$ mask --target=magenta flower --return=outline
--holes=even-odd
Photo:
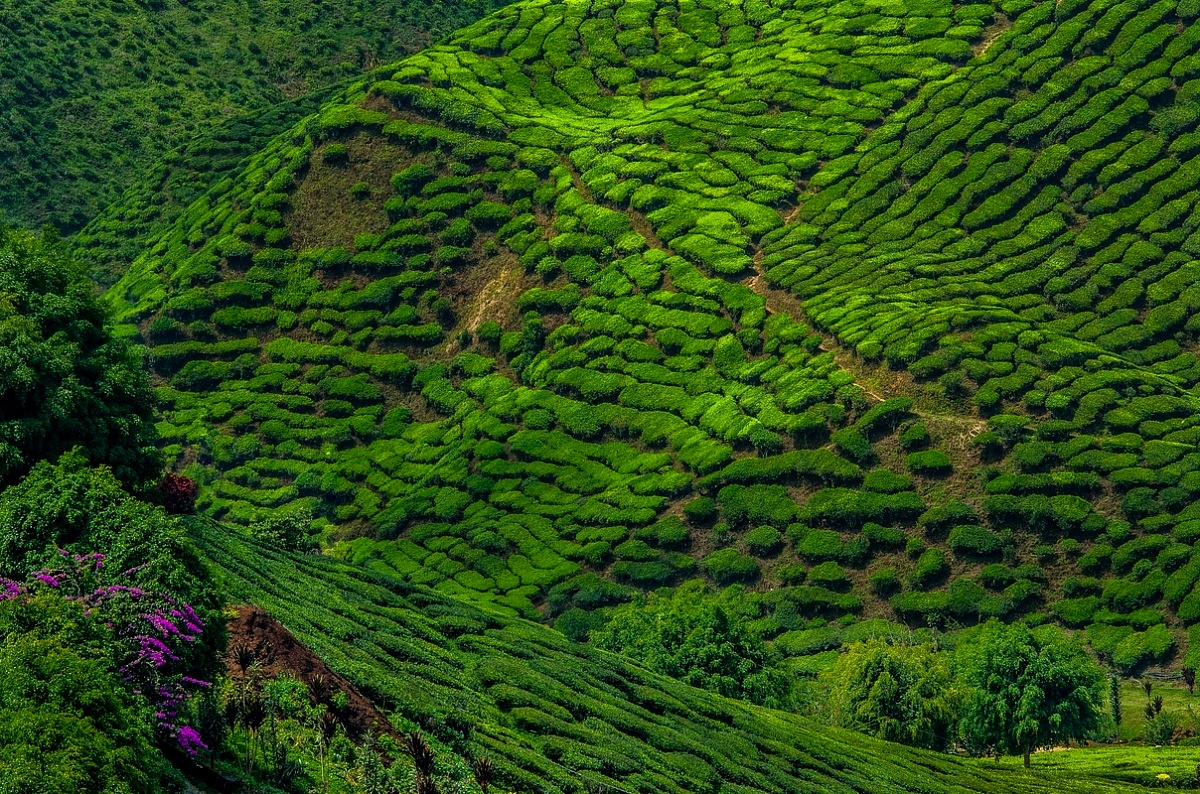
[[[176,739],[180,746],[188,755],[193,757],[201,750],[208,750],[207,746],[202,740],[198,732],[190,726],[184,726],[180,727],[176,735]]]

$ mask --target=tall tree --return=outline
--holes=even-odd
[[[78,445],[94,463],[108,464],[126,485],[137,485],[158,476],[162,461],[155,448],[156,432],[152,421],[154,400],[146,374],[125,342],[113,338],[92,284],[58,241],[0,228],[0,487],[16,482],[38,461],[54,458]]]
[[[1032,750],[1070,740],[1084,739],[1102,725],[1105,673],[1080,645],[1055,627],[1046,626],[1033,631],[1021,624],[1006,626],[993,621],[986,625],[974,645],[963,650],[965,683],[972,689],[965,703],[961,729],[965,743],[976,753],[1021,754],[1028,769]]]
[[[954,740],[962,692],[955,684],[948,655],[936,653],[929,646],[892,644],[880,638],[851,645],[824,677],[830,688],[828,706],[832,720],[837,724],[891,741],[938,750],[946,750]]]
[[[723,695],[774,707],[784,707],[790,699],[790,687],[776,652],[766,646],[759,635],[750,630],[743,617],[736,612],[737,590],[732,589],[723,594],[709,594],[703,581],[691,581],[668,594],[656,593],[615,609],[607,626],[593,635],[594,644],[636,659],[653,670]]]

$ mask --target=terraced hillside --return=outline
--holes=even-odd
[[[216,122],[190,136],[185,144],[163,156],[154,166],[143,173],[111,204],[105,207],[70,239],[76,256],[88,266],[94,279],[103,286],[111,285],[122,276],[129,264],[143,252],[147,241],[168,230],[191,204],[219,182],[238,176],[242,162],[268,145],[273,138],[291,128],[298,121],[318,111],[323,104],[346,87],[348,80],[340,86],[333,85],[259,111]]]
[[[991,761],[972,760],[912,749],[813,724],[803,718],[725,699],[650,673],[622,658],[570,643],[552,629],[504,617],[393,579],[365,576],[359,569],[321,557],[281,555],[211,523],[196,521],[195,537],[231,596],[265,606],[332,666],[379,702],[395,706],[397,723],[419,726],[463,755],[491,757],[497,766],[497,789],[557,792],[627,791],[688,793],[700,791],[847,794],[851,792],[922,792],[926,794],[1073,792],[1100,794],[1142,790],[1154,775],[1116,771],[1125,780],[1004,768]]]
[[[47,223],[76,231],[174,149],[188,142],[196,131],[238,115],[263,113],[270,106],[340,82],[415,50],[504,4],[499,0],[467,0],[446,4],[383,0],[350,4],[320,0],[214,0],[203,3],[163,0],[112,3],[99,0],[12,0],[0,8],[0,106],[6,109],[0,128],[0,207],[10,220],[31,226]],[[288,128],[305,114],[296,114],[276,131]]]
[[[109,293],[158,374],[168,452],[205,484],[201,505],[214,517],[247,524],[264,510],[299,503],[315,509],[340,554],[379,571],[529,616],[608,606],[634,591],[695,578],[750,584],[764,630],[806,670],[872,618],[949,627],[987,617],[1050,619],[1086,630],[1091,645],[1123,672],[1170,658],[1200,614],[1197,493],[1200,488],[1191,273],[1196,265],[1194,195],[1196,30],[1194,3],[1000,3],[596,2],[521,2],[352,89],[264,149],[243,171],[192,206]]]

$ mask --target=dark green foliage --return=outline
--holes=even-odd
[[[286,550],[303,552],[312,550],[318,546],[318,540],[312,530],[312,514],[310,509],[298,505],[290,508],[274,511],[251,525],[250,532],[257,538]]]
[[[965,681],[974,689],[965,702],[962,730],[968,746],[976,752],[994,752],[1023,755],[1028,768],[1031,750],[1089,736],[1100,725],[1103,715],[1103,691],[1107,679],[1097,664],[1078,644],[1051,626],[1034,631],[1018,624],[1006,627],[994,622],[988,624],[965,659]]]
[[[775,707],[785,706],[790,698],[786,676],[778,667],[778,659],[729,607],[722,597],[707,594],[702,583],[694,582],[665,597],[656,594],[613,610],[609,624],[593,634],[594,643],[599,647],[618,652],[635,659],[652,669],[687,683],[725,695]]]
[[[945,655],[933,653],[925,646],[894,645],[880,639],[850,645],[827,674],[831,690],[827,707],[835,723],[881,738],[909,745],[945,751],[956,736],[959,692],[952,686],[953,678],[949,661]]]
[[[0,602],[0,679],[0,777],[11,791],[81,794],[128,792],[132,794],[153,794],[170,785],[169,766],[153,743],[148,715],[126,688],[115,665],[103,627],[85,617],[82,606],[48,595],[26,601],[22,599]]]
[[[749,703],[734,703],[647,671],[643,663],[571,643],[551,629],[501,617],[428,590],[363,572],[360,568],[320,555],[290,556],[256,545],[242,536],[196,521],[197,536],[236,600],[259,604],[295,631],[299,640],[320,650],[331,667],[378,701],[396,702],[398,715],[411,722],[429,721],[443,741],[457,735],[441,722],[456,693],[476,692],[470,720],[474,740],[487,742],[498,780],[519,781],[555,793],[579,790],[580,776],[636,791],[644,774],[662,776],[687,791],[711,789],[714,784],[739,786],[752,793],[847,787],[869,790],[886,783],[898,791],[917,791],[929,778],[913,783],[913,768],[932,769],[946,794],[995,789],[1082,794],[1125,789],[1086,775],[1017,777],[959,758],[895,745],[818,724],[793,713],[763,710]],[[548,758],[545,749],[583,760],[591,771],[567,776]],[[587,710],[587,724],[605,732],[601,744],[579,735],[576,714]],[[818,598],[817,588],[792,588],[785,595],[803,606]],[[693,748],[705,745],[704,761],[692,761],[679,742]],[[703,614],[707,608],[692,596],[679,607]],[[293,585],[281,590],[271,583],[286,580]],[[517,707],[511,697],[519,696],[526,705]]]
[[[756,556],[762,557],[769,556],[780,549],[782,542],[782,536],[778,529],[768,526],[761,526],[747,532],[744,537],[744,541],[748,550]]]
[[[75,231],[199,129],[208,139],[190,153],[198,162],[182,159],[149,175],[134,191],[145,202],[127,217],[139,225],[157,214],[169,221],[227,170],[314,110],[317,103],[289,100],[343,82],[453,30],[504,4],[499,0],[474,0],[439,9],[419,3],[372,3],[354,10],[335,6],[309,10],[286,0],[275,0],[252,7],[224,2],[201,15],[186,5],[158,2],[116,7],[92,2],[79,7],[64,2],[10,4],[0,35],[0,69],[4,74],[0,104],[16,113],[5,137],[3,156],[12,166],[0,179],[0,211],[31,227],[47,223]],[[92,236],[107,234],[111,221],[90,228]],[[185,182],[197,178],[200,190]],[[116,258],[102,253],[106,265]]]
[[[716,501],[708,497],[698,497],[688,502],[684,507],[684,512],[688,519],[695,523],[703,523],[712,519],[717,513],[717,505]]]
[[[758,576],[759,570],[757,562],[752,558],[742,554],[733,549],[721,549],[706,556],[701,562],[701,568],[720,584],[727,584],[732,582],[752,580]]]
[[[68,453],[54,465],[43,461],[23,481],[0,492],[0,577],[21,580],[59,559],[60,548],[82,555],[97,553],[105,555],[101,578],[104,584],[134,585],[151,592],[167,592],[191,604],[205,616],[211,617],[218,603],[210,581],[178,519],[129,495],[107,468],[91,468],[79,453]],[[219,620],[209,620],[206,648],[196,647],[189,663],[202,670],[214,660],[204,655],[220,642]]]
[[[835,446],[840,453],[859,463],[869,463],[875,459],[875,453],[868,439],[857,428],[846,428],[833,433],[832,440]]]
[[[943,475],[949,473],[953,467],[949,456],[942,452],[935,450],[927,450],[909,454],[906,458],[906,465],[913,473],[927,476],[936,475]]]
[[[984,527],[977,525],[960,525],[952,528],[949,534],[947,543],[956,554],[967,556],[988,556],[998,553],[1005,545],[1004,537]]]
[[[40,460],[52,459],[78,445],[94,463],[110,465],[122,480],[133,487],[158,478],[162,463],[154,450],[153,399],[146,376],[126,344],[112,338],[103,309],[94,296],[92,284],[70,258],[62,243],[0,228],[0,385],[0,486],[14,483]]]
[[[721,489],[718,498],[724,517],[736,526],[751,523],[767,522],[777,526],[785,526],[795,517],[798,508],[783,486],[751,486],[729,485]]]
[[[947,573],[947,565],[944,552],[936,548],[932,548],[924,551],[917,560],[916,567],[909,575],[907,580],[910,585],[919,588],[926,588],[938,582]]]

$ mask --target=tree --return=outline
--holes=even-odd
[[[260,539],[290,551],[307,552],[319,547],[319,538],[312,530],[313,517],[311,507],[301,504],[273,511],[264,515],[250,527],[251,534]]]
[[[993,620],[987,624],[974,644],[962,650],[965,683],[972,689],[965,703],[961,731],[967,747],[977,753],[1023,754],[1025,768],[1029,766],[1032,750],[1062,742],[1086,738],[1101,726],[1103,718],[1103,690],[1107,679],[1101,669],[1080,645],[1054,626],[1045,626],[1033,631],[1021,624],[1005,626]]]
[[[778,654],[766,646],[760,636],[749,629],[743,617],[734,610],[741,588],[732,588],[721,595],[708,594],[704,582],[696,580],[685,584],[667,594],[656,593],[614,609],[608,625],[593,634],[593,644],[626,655],[656,671],[723,695],[774,707],[784,707],[790,698],[790,684],[780,665]]]
[[[110,465],[118,478],[128,485],[140,485],[157,478],[162,466],[153,421],[154,400],[147,376],[125,341],[114,339],[106,322],[106,316],[83,269],[71,260],[64,245],[58,241],[0,227],[0,488],[18,481],[37,461],[52,459],[78,445],[94,463]]]
[[[830,688],[828,704],[832,720],[837,724],[887,740],[929,749],[947,750],[955,738],[962,692],[955,683],[948,655],[934,652],[929,646],[893,644],[881,639],[851,644],[824,678]]]

